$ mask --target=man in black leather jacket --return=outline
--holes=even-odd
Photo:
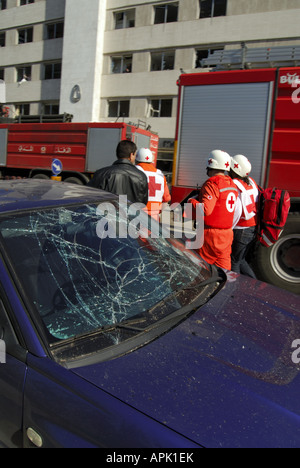
[[[118,158],[113,165],[99,170],[95,173],[93,179],[88,184],[88,186],[100,189],[119,195],[127,195],[128,201],[135,203],[142,203],[146,205],[148,201],[148,183],[146,175],[140,171],[135,166],[135,161],[137,149],[135,143],[128,140],[123,140],[118,144],[116,153]]]

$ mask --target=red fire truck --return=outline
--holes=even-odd
[[[252,177],[263,187],[275,187],[288,190],[292,199],[291,213],[284,232],[277,244],[269,249],[257,244],[253,257],[253,265],[259,278],[300,294],[300,67],[226,71],[214,71],[206,73],[182,74],[179,80],[179,98],[174,157],[172,197],[172,202],[183,202],[193,191],[201,186],[206,178],[206,165],[209,154],[213,149],[222,149],[232,155],[243,154],[249,158],[253,167]]]
[[[138,147],[149,147],[157,159],[158,145],[158,135],[133,124],[121,123],[11,123],[0,125],[0,170],[2,178],[19,177],[46,179],[52,177],[53,161],[57,161],[56,167],[60,168],[62,180],[70,183],[85,184],[90,180],[92,174],[100,168],[111,165],[116,158],[116,149],[118,142],[124,139],[128,139],[135,142]]]

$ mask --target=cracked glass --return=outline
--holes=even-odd
[[[173,239],[164,238],[156,222],[154,231],[150,232],[148,224],[153,227],[153,221],[141,212],[128,214],[127,210],[119,207],[118,201],[108,204],[88,204],[25,212],[0,220],[0,230],[5,252],[8,256],[33,308],[43,322],[50,344],[92,333],[135,318],[141,319],[146,314],[167,298],[171,298],[158,308],[159,312],[151,313],[151,320],[154,321],[175,311],[190,300],[190,295],[183,300],[176,299],[174,294],[187,288],[197,294],[197,287],[212,274],[210,270],[197,255],[184,249],[183,244]]]

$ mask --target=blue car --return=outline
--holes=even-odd
[[[178,240],[165,238],[155,223],[141,213],[137,215],[113,195],[90,188],[45,181],[0,181],[0,445],[5,447],[168,448],[193,449],[204,447],[300,447],[300,297],[247,278],[222,272],[210,266]]]

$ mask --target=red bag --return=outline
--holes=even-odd
[[[258,237],[258,239],[262,245],[269,247],[273,246],[277,241],[282,233],[285,226],[291,205],[290,196],[288,192],[284,190],[280,190],[275,188],[263,190],[264,189],[259,188],[260,192],[259,203]]]

